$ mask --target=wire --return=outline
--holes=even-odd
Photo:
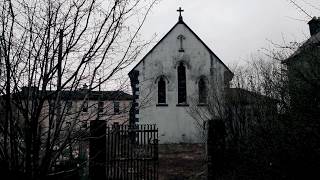
[[[291,3],[302,12],[306,15],[311,18],[313,18],[311,15],[306,12],[306,10],[305,10],[299,5],[294,1],[292,0],[287,0]]]

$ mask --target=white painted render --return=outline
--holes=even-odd
[[[91,120],[96,120],[98,113],[98,105],[99,101],[97,100],[88,100],[88,111],[83,113],[82,109],[83,103],[86,101],[80,100],[67,100],[71,105],[69,109],[65,100],[61,100],[61,114],[63,114],[62,120],[64,123],[63,128],[68,121],[76,126],[75,127],[81,126],[85,124],[89,126]],[[129,110],[131,106],[131,100],[116,100],[119,104],[119,113],[115,113],[113,103],[115,101],[109,100],[100,100],[104,105],[103,110],[100,114],[99,119],[106,121],[109,127],[115,123],[122,124],[129,124]],[[39,121],[43,128],[48,128],[49,124],[49,106],[48,101],[45,101],[42,109],[40,115]],[[14,108],[14,113],[16,117],[22,117],[19,119],[24,119],[21,112],[16,108]],[[0,120],[4,117],[3,107],[2,108],[0,104]],[[21,125],[23,125],[25,121],[20,121]]]
[[[212,54],[194,34],[188,29],[184,23],[178,23],[172,31],[159,43],[155,47],[133,70],[139,71],[139,89],[137,102],[139,103],[139,114],[136,115],[139,120],[138,124],[147,124],[145,123],[157,124],[159,131],[159,143],[173,143],[196,142],[200,142],[200,131],[194,120],[188,112],[188,107],[183,107],[177,106],[178,102],[178,97],[177,66],[182,60],[187,67],[186,71],[187,91],[187,104],[198,100],[198,81],[200,76],[204,76],[209,80],[220,96],[224,88],[224,76],[227,69],[216,56]],[[166,89],[166,99],[168,106],[157,106],[158,97],[157,90],[157,80],[162,74],[167,78]],[[180,46],[180,41],[177,37],[182,34],[185,38],[183,45],[184,52],[179,52]],[[210,75],[210,68],[212,72]]]

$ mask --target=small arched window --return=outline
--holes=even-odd
[[[198,83],[199,95],[199,104],[206,104],[207,102],[207,87],[205,79],[203,77],[201,78],[200,79]]]
[[[159,81],[158,82],[158,103],[161,104],[165,104],[166,102],[166,83],[164,77],[160,77]]]
[[[181,61],[177,69],[178,75],[178,101],[179,105],[181,103],[187,103],[186,98],[187,98],[186,83],[186,68],[182,62]]]

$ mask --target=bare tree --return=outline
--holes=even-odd
[[[6,164],[9,171],[16,171],[24,173],[31,179],[41,179],[49,174],[55,163],[63,151],[84,134],[78,132],[79,125],[80,112],[76,112],[70,119],[68,108],[68,104],[63,97],[65,91],[72,92],[78,90],[82,84],[88,83],[88,87],[82,100],[84,106],[91,91],[99,87],[102,83],[106,84],[117,77],[117,73],[129,66],[148,43],[139,39],[139,33],[151,8],[155,4],[156,0],[145,1],[139,0],[126,1],[122,0],[103,1],[95,0],[90,1],[84,0],[27,1],[1,0],[0,19],[1,24],[0,47],[1,78],[0,85],[1,105],[4,115],[1,119],[0,128],[1,135],[0,140],[0,160]]]
[[[193,116],[202,131],[206,131],[203,127],[204,122],[214,119],[222,119],[226,129],[226,155],[222,161],[230,162],[225,169],[226,179],[241,177],[249,179],[273,179],[280,176],[290,178],[297,177],[301,178],[308,174],[313,174],[318,171],[319,152],[317,151],[319,138],[318,132],[319,122],[319,84],[319,54],[318,39],[313,37],[304,43],[292,43],[281,45],[271,42],[273,49],[263,49],[259,55],[255,56],[243,66],[238,65],[233,68],[234,75],[230,88],[225,89],[224,99],[218,99],[219,95],[213,91],[209,92],[207,105],[199,107],[197,97],[190,104],[189,114]],[[300,170],[294,173],[294,169]]]
[[[242,65],[234,65],[233,68],[234,75],[229,87],[229,85],[225,83],[221,93],[215,88],[219,85],[213,81],[209,81],[208,88],[207,103],[202,106],[199,106],[198,94],[191,96],[192,101],[189,110],[189,114],[194,118],[200,129],[204,130],[204,125],[206,121],[216,119],[228,119],[233,121],[236,119],[243,122],[247,115],[245,111],[248,111],[245,109],[246,103],[248,106],[258,103],[260,107],[256,107],[257,110],[262,110],[270,101],[268,100],[276,100],[279,107],[279,111],[283,113],[289,111],[289,105],[288,82],[286,66],[280,62],[288,57],[288,53],[287,50],[276,51],[274,50],[264,49],[263,52],[251,57],[253,58]],[[238,116],[232,119],[228,118],[230,113],[234,116]],[[240,123],[241,122],[229,122],[230,125]]]

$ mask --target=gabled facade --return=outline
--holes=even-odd
[[[232,78],[233,74],[228,68],[209,48],[187,25],[180,16],[178,21],[173,27],[129,73],[133,94],[133,104],[130,119],[131,123],[146,124],[156,124],[159,129],[159,137],[160,143],[200,142],[201,132],[195,121],[190,115],[188,110],[190,103],[197,103],[200,108],[207,105],[209,91],[215,91],[219,98],[223,99],[224,89],[229,86],[229,82]]]

